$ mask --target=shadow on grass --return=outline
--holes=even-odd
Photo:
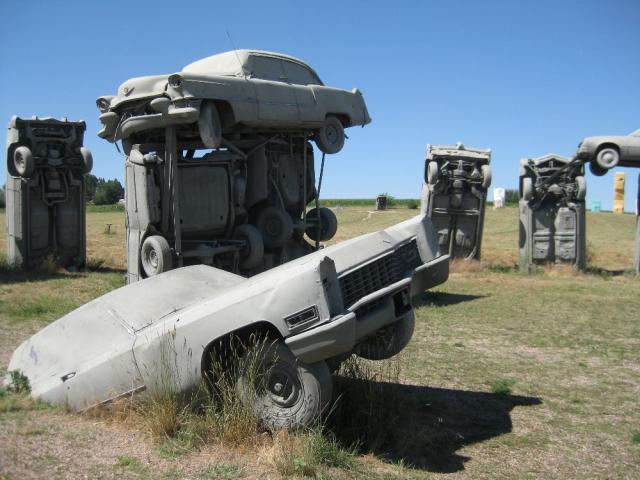
[[[427,291],[414,298],[413,303],[414,307],[431,306],[441,306],[454,305],[460,303],[471,301],[486,297],[486,295],[474,295],[454,293]]]
[[[74,272],[60,268],[56,270],[21,269],[13,267],[0,262],[0,283],[17,283],[43,281],[54,279],[73,278],[81,278],[86,277],[88,273],[96,272],[99,273],[115,273],[126,274],[126,270],[102,266],[93,267],[89,266],[87,270]]]
[[[599,267],[591,266],[586,268],[585,272],[589,274],[600,276],[606,278],[626,275],[633,274],[633,270],[629,269],[619,269],[611,270]]]
[[[403,462],[415,468],[432,472],[449,473],[463,470],[465,462],[471,459],[455,452],[468,445],[487,440],[512,431],[510,412],[514,407],[539,405],[543,402],[539,398],[514,395],[505,395],[483,392],[456,390],[380,382],[375,382],[336,376],[337,393],[342,395],[330,417],[329,425],[338,440],[346,446],[359,445],[361,450],[370,452],[388,461]],[[372,392],[384,399],[380,403],[360,402],[367,407],[360,410],[347,395],[354,395],[362,400],[362,391]],[[377,415],[378,419],[372,419],[371,415]]]

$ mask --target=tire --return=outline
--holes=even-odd
[[[328,116],[325,120],[324,125],[316,132],[314,140],[320,150],[325,153],[330,154],[334,154],[338,152],[343,148],[345,140],[345,135],[344,128],[340,120],[334,116]]]
[[[265,248],[277,248],[282,246],[291,238],[293,231],[293,223],[291,218],[287,212],[277,207],[267,207],[259,212],[256,221],[256,225],[262,236]]]
[[[35,169],[35,162],[31,151],[29,147],[23,146],[19,146],[14,150],[13,157],[13,163],[14,169],[18,176],[27,178],[31,176]]]
[[[578,176],[575,178],[576,184],[576,199],[581,201],[585,199],[586,197],[586,192],[587,190],[586,185],[586,181],[584,176]]]
[[[140,255],[143,269],[147,277],[154,276],[169,270],[172,268],[172,260],[171,251],[167,241],[163,236],[155,235],[146,238],[142,245]]]
[[[589,165],[589,169],[594,176],[599,176],[597,177],[604,176],[607,172],[608,170],[601,167],[594,161],[591,161]]]
[[[205,147],[213,149],[219,148],[222,142],[222,127],[220,117],[217,109],[214,103],[210,101],[204,101],[200,108],[200,113],[198,121],[198,127],[201,139]]]
[[[319,210],[314,208],[307,213],[306,218],[313,223],[305,228],[305,232],[309,238],[315,241],[327,241],[334,237],[337,231],[338,225],[338,221],[336,216],[333,211],[325,207],[321,207]],[[319,211],[320,225],[320,231],[318,232],[317,224],[318,220],[318,213]],[[318,233],[320,234],[318,239]]]
[[[82,158],[83,174],[87,174],[91,172],[93,165],[93,159],[92,154],[88,148],[84,147],[80,147],[80,154]]]
[[[532,199],[534,195],[534,191],[532,179],[529,177],[524,177],[522,180],[522,199],[527,202],[531,200]]]
[[[431,185],[433,185],[437,183],[439,176],[439,172],[438,165],[436,161],[430,161],[427,165],[427,183]]]
[[[396,355],[406,347],[412,337],[415,325],[415,319],[414,312],[410,311],[397,321],[379,330],[362,342],[356,346],[354,350],[357,355],[368,360],[382,360],[390,358]]]
[[[601,169],[608,170],[618,165],[620,158],[619,151],[614,147],[604,147],[599,150],[595,158],[595,162]]]
[[[241,257],[240,262],[240,267],[245,270],[248,270],[256,267],[262,262],[264,255],[264,245],[262,236],[258,229],[251,225],[247,224],[243,224],[236,227],[233,233],[233,239],[245,241],[246,245],[242,249],[240,253]]]
[[[271,344],[259,346],[257,350],[250,350],[240,358],[236,388],[243,402],[249,407],[263,425],[272,430],[287,428],[304,428],[312,426],[330,401],[332,393],[332,382],[330,373],[326,363],[322,361],[311,364],[306,364],[298,360],[288,347],[280,340]]]
[[[492,174],[491,167],[488,165],[482,165],[481,167],[482,179],[482,188],[486,190],[490,187],[492,179]]]

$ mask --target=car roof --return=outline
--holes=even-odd
[[[212,74],[244,76],[244,68],[250,56],[261,56],[281,59],[297,63],[310,70],[317,76],[316,72],[305,62],[297,58],[292,56],[274,52],[259,50],[240,49],[221,53],[204,58],[191,63],[184,67],[182,71],[187,73],[204,74]]]

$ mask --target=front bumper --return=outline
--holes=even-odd
[[[155,129],[173,125],[194,123],[198,120],[199,114],[199,109],[195,107],[176,107],[171,105],[166,113],[161,113],[133,116],[121,121],[119,115],[115,112],[106,112],[100,115],[100,120],[104,127],[98,132],[98,136],[110,141],[114,141],[127,138],[133,134],[140,131]]]
[[[412,276],[401,280],[366,296],[357,301],[344,313],[319,326],[287,338],[285,342],[299,359],[308,364],[350,352],[362,340],[376,331],[399,320],[412,309],[411,305],[403,307],[404,299],[444,282],[448,278],[449,264],[449,255],[443,255],[416,268]]]

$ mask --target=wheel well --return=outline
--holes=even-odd
[[[234,331],[228,333],[212,341],[205,347],[201,361],[201,374],[204,380],[208,380],[208,374],[211,370],[214,362],[219,362],[223,369],[230,366],[232,361],[240,357],[252,341],[265,339],[272,340],[283,339],[277,328],[270,323],[265,321],[261,321],[246,326]]]
[[[620,151],[619,146],[613,143],[604,143],[600,145],[599,145],[596,151],[596,156],[602,149],[607,148],[611,148],[615,149],[619,154]]]
[[[223,129],[232,126],[235,122],[235,118],[234,114],[233,109],[229,103],[225,101],[221,100],[213,100],[214,103],[218,111],[222,125]]]
[[[350,127],[351,125],[351,120],[349,116],[345,114],[339,113],[330,113],[325,116],[328,117],[333,116],[339,119],[343,126],[344,127]]]

